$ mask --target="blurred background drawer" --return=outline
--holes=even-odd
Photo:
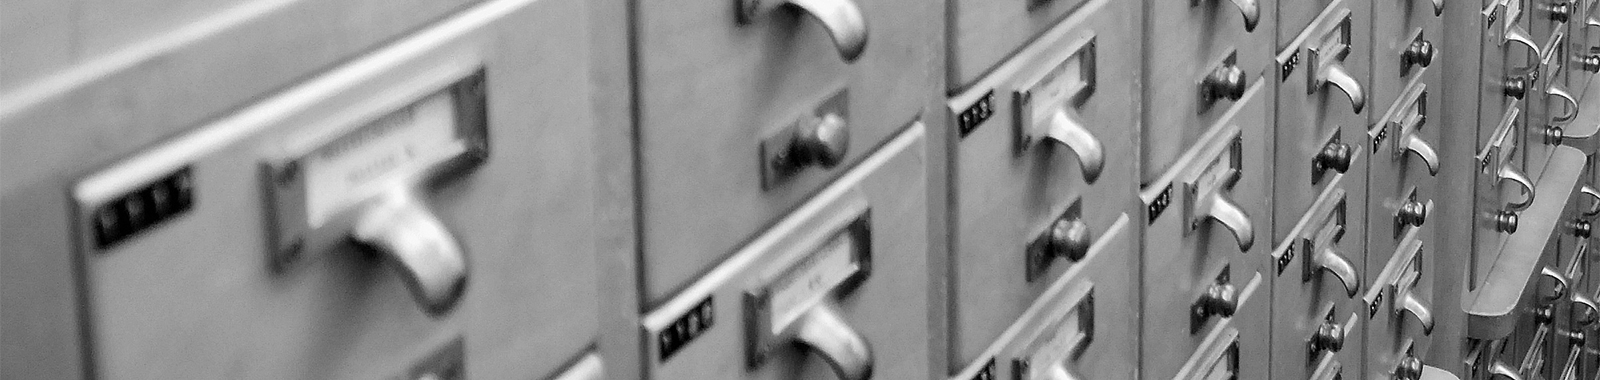
[[[941,73],[927,63],[939,60],[942,30],[937,22],[944,7],[938,2],[829,0],[749,2],[648,0],[636,4],[637,130],[644,301],[655,305],[728,256],[738,244],[797,205],[942,100]],[[783,176],[772,176],[774,163],[764,158],[789,149],[813,160],[796,160]],[[790,139],[791,132],[827,128],[816,140]],[[749,15],[741,15],[739,4],[761,3]]]
[[[90,174],[70,187],[78,204],[76,226],[83,283],[90,371],[115,378],[365,378],[421,375],[511,377],[550,374],[588,348],[596,338],[595,309],[597,299],[591,223],[593,176],[588,115],[570,115],[561,111],[587,108],[588,65],[582,28],[562,28],[585,19],[584,2],[501,0],[483,4],[353,61]],[[573,53],[551,56],[549,49]]]
[[[169,0],[130,2],[94,0],[51,1],[20,0],[7,3],[8,12],[0,16],[0,50],[28,54],[9,54],[6,65],[0,68],[0,77],[7,78],[0,92],[8,92],[61,79],[45,77],[56,75],[77,76],[70,71],[104,69],[96,66],[128,64],[126,59],[214,37],[270,24],[282,27],[289,21],[297,31],[235,35],[230,40],[239,48],[253,45],[291,42],[295,35],[323,34],[320,44],[299,44],[297,57],[276,57],[287,62],[314,62],[341,57],[429,22],[436,20],[479,0],[417,1],[395,2],[361,1],[326,2],[283,0],[237,0],[225,1]],[[253,66],[265,75],[278,70],[315,68],[286,64]]]

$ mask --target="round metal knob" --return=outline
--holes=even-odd
[[[1577,220],[1572,223],[1572,234],[1576,237],[1585,239],[1590,237],[1592,233],[1592,225],[1589,221]]]
[[[1582,70],[1593,73],[1600,72],[1600,55],[1589,55],[1582,58],[1581,65]]]
[[[1224,98],[1235,101],[1241,98],[1247,86],[1245,73],[1236,66],[1222,66],[1212,71],[1203,81],[1203,88],[1208,99],[1214,100],[1220,98]]]
[[[1430,66],[1434,56],[1435,50],[1431,42],[1424,40],[1418,40],[1412,42],[1406,50],[1402,54],[1402,59],[1406,65],[1419,65],[1425,67]]]
[[[1556,2],[1558,3],[1553,3],[1547,6],[1548,17],[1551,21],[1560,22],[1566,22],[1570,19],[1571,11],[1571,4],[1567,2]]]
[[[801,165],[814,163],[825,168],[831,168],[842,162],[846,155],[849,142],[849,132],[844,119],[836,114],[830,113],[813,119],[797,133],[794,141],[791,146],[791,153],[794,164]]]
[[[1526,94],[1526,81],[1521,78],[1511,77],[1513,78],[1507,78],[1504,82],[1503,93],[1508,96],[1518,99],[1523,99]]]
[[[1230,284],[1213,284],[1208,287],[1205,294],[1202,297],[1202,305],[1206,314],[1211,315],[1219,315],[1225,317],[1232,317],[1237,310],[1238,302],[1234,286]]]
[[[1400,359],[1396,367],[1395,376],[1395,380],[1420,380],[1422,375],[1423,365],[1420,359],[1414,356],[1408,355]]]
[[[1336,323],[1326,322],[1320,326],[1311,338],[1311,343],[1318,351],[1341,351],[1345,340],[1345,331],[1343,326]]]
[[[1396,217],[1400,223],[1420,227],[1425,223],[1428,210],[1424,203],[1416,201],[1408,201],[1399,208]]]
[[[1561,144],[1564,139],[1564,131],[1563,127],[1546,125],[1543,132],[1544,142],[1547,145],[1556,145]]]
[[[1092,236],[1087,224],[1078,219],[1059,219],[1052,225],[1049,237],[1049,247],[1053,254],[1059,257],[1063,257],[1073,261],[1078,261],[1083,259],[1087,253],[1091,244]]]
[[[1314,164],[1319,171],[1329,169],[1335,170],[1340,173],[1345,173],[1348,169],[1353,158],[1353,149],[1349,144],[1334,142],[1330,142],[1320,151],[1314,159]]]
[[[1495,229],[1500,232],[1508,233],[1514,233],[1517,229],[1519,220],[1517,214],[1507,211],[1500,211],[1495,217]]]
[[[1553,321],[1553,308],[1549,306],[1546,306],[1535,311],[1532,315],[1534,321],[1540,325],[1547,325]]]

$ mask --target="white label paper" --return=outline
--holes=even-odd
[[[457,135],[454,100],[450,92],[441,92],[391,113],[334,140],[301,159],[305,175],[307,216],[309,227],[316,228],[338,213],[386,187],[404,185],[403,181],[433,165],[461,154],[466,147]]]
[[[859,271],[860,266],[856,259],[854,239],[850,233],[846,232],[837,235],[828,242],[817,252],[798,265],[781,280],[771,285],[770,303],[773,333],[778,333],[815,303]]]

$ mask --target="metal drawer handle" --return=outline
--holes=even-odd
[[[1086,182],[1092,184],[1097,180],[1102,171],[1104,164],[1104,149],[1099,140],[1081,123],[1064,110],[1059,110],[1052,115],[1051,124],[1046,133],[1048,139],[1072,149],[1079,160],[1080,167]]]
[[[1398,308],[1404,313],[1408,313],[1412,315],[1420,322],[1424,335],[1431,335],[1435,325],[1435,321],[1429,305],[1412,291],[1409,288],[1401,298],[1397,302],[1401,303]]]
[[[1574,292],[1571,298],[1575,312],[1579,316],[1573,319],[1576,325],[1585,328],[1590,328],[1595,327],[1597,323],[1600,323],[1600,306],[1591,298],[1580,293]],[[1583,311],[1576,311],[1581,308]]]
[[[1600,216],[1600,191],[1590,185],[1583,185],[1580,189],[1580,193],[1589,197],[1594,201],[1592,206],[1587,211],[1583,212],[1582,216],[1591,218],[1596,216]]]
[[[1559,299],[1568,297],[1571,288],[1569,279],[1565,275],[1550,267],[1543,267],[1539,274],[1556,282],[1553,287],[1554,293],[1547,296],[1541,297],[1542,304],[1548,305]]]
[[[1504,30],[1504,38],[1502,45],[1507,41],[1520,43],[1532,51],[1535,57],[1542,57],[1541,49],[1532,39],[1528,32],[1524,28],[1517,24],[1512,23]]]
[[[1572,121],[1576,116],[1579,110],[1579,104],[1576,98],[1562,86],[1553,82],[1547,86],[1545,91],[1546,95],[1556,96],[1564,100],[1568,104],[1567,108],[1568,112],[1560,116],[1552,117],[1553,122],[1559,124],[1565,124]]]
[[[1258,0],[1231,0],[1240,9],[1243,19],[1246,32],[1253,32],[1259,22],[1260,16]]]
[[[1327,321],[1320,325],[1309,340],[1312,347],[1318,352],[1330,351],[1335,352],[1341,351],[1345,343],[1346,337],[1346,331],[1343,326],[1332,321]]]
[[[1514,210],[1521,210],[1531,205],[1534,200],[1535,191],[1532,182],[1524,174],[1510,166],[1502,165],[1497,174],[1499,180],[1510,180],[1520,186],[1527,195],[1522,202],[1517,202],[1509,203],[1508,206]]]
[[[1366,103],[1366,96],[1358,80],[1351,75],[1340,63],[1334,62],[1330,62],[1322,66],[1318,72],[1316,78],[1317,85],[1331,83],[1347,95],[1350,99],[1355,113],[1361,113]]]
[[[751,23],[758,16],[772,9],[787,6],[797,8],[818,21],[827,29],[842,59],[846,62],[854,62],[864,50],[868,39],[868,28],[860,8],[851,0],[737,0],[740,8],[740,22]]]
[[[1523,380],[1523,376],[1509,365],[1500,361],[1496,361],[1490,369],[1490,378],[1501,378],[1511,380]]]
[[[351,240],[371,248],[379,253],[398,273],[416,301],[428,314],[436,316],[446,313],[456,305],[465,289],[468,271],[464,250],[440,220],[408,189],[396,188],[377,196],[363,206],[350,234]]]
[[[1600,27],[1600,19],[1598,19],[1593,16],[1589,16],[1585,18],[1584,27]]]
[[[1347,292],[1347,297],[1355,297],[1359,290],[1360,284],[1356,270],[1352,262],[1332,248],[1323,248],[1314,255],[1313,261],[1319,271],[1333,274],[1340,282]]]
[[[802,314],[790,327],[798,344],[819,354],[831,367],[841,380],[865,380],[872,377],[874,362],[871,347],[863,337],[842,319],[830,300],[818,303]]]
[[[1410,66],[1415,65],[1423,67],[1429,67],[1433,60],[1436,51],[1430,41],[1422,40],[1419,39],[1411,43],[1401,54],[1401,61],[1404,66]]]
[[[1241,251],[1249,251],[1253,244],[1254,239],[1253,228],[1248,216],[1242,209],[1225,196],[1223,192],[1218,192],[1211,195],[1210,206],[1206,208],[1203,218],[1215,220],[1231,231],[1234,236]]]
[[[1431,176],[1437,176],[1440,164],[1437,152],[1428,143],[1415,133],[1406,135],[1405,141],[1405,146],[1408,152],[1414,154],[1424,161]]]

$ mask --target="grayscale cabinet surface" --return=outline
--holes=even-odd
[[[553,0],[496,0],[470,8],[331,69],[237,107],[170,138],[126,147],[112,143],[90,160],[48,161],[13,159],[27,150],[6,149],[9,181],[10,165],[45,166],[66,174],[23,183],[6,182],[6,214],[35,213],[60,230],[28,236],[6,235],[7,242],[72,256],[80,272],[87,356],[80,364],[94,376],[112,378],[367,378],[403,375],[460,341],[469,376],[494,378],[545,376],[584,353],[595,341],[596,270],[591,223],[594,206],[590,119],[589,110],[587,29],[564,27],[586,21],[585,2]],[[418,80],[481,69],[487,110],[488,156],[468,173],[424,192],[427,204],[466,250],[469,275],[462,301],[437,319],[425,315],[386,262],[349,244],[308,255],[302,264],[285,271],[269,270],[262,165],[286,141],[311,132],[316,123],[339,118],[342,111],[396,91],[414,90]],[[151,154],[191,169],[196,200],[191,210],[102,251],[73,241],[83,226],[65,192],[80,178]],[[52,124],[74,120],[49,109],[100,109],[91,104],[65,102],[7,121],[5,132],[21,131],[22,120]],[[151,104],[115,109],[129,114],[179,105],[186,95],[158,93],[140,99]],[[72,150],[87,146],[80,141],[32,138],[29,143]],[[115,140],[123,125],[88,125],[102,135],[89,141]],[[7,367],[36,372],[42,367]]]

